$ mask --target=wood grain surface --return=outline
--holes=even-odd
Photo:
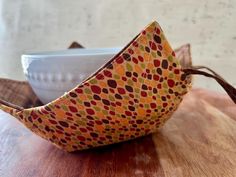
[[[28,82],[24,81],[19,81],[8,79],[0,78],[0,99],[4,100],[8,102],[25,108],[35,107],[43,104],[41,102],[38,98],[33,91],[31,87]]]
[[[72,153],[67,153],[60,150],[55,147],[48,142],[36,136],[30,132],[17,121],[7,114],[0,112],[0,177],[74,177],[79,176],[83,177],[98,176],[105,176],[109,177],[118,176],[130,176],[182,177],[232,177],[236,176],[236,105],[225,95],[201,89],[194,89],[185,97],[183,102],[180,107],[169,121],[157,133],[131,141],[94,149]]]

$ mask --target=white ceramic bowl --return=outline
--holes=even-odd
[[[122,49],[120,48],[99,48],[97,49],[73,49],[62,51],[35,53],[22,55],[22,65],[24,73],[26,77],[34,91],[41,101],[45,104],[59,97],[76,86],[102,66],[110,59]]]

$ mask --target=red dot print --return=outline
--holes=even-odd
[[[160,84],[158,84],[157,87],[159,89],[161,89],[162,85]]]
[[[68,112],[66,112],[67,117],[68,116],[72,116],[72,114]]]
[[[114,89],[110,88],[109,90],[111,93],[115,93]]]
[[[172,55],[173,56],[175,57],[175,52],[173,50]]]
[[[76,101],[72,99],[69,100],[74,104],[76,104]]]
[[[48,114],[50,113],[45,110],[41,110],[43,114]]]
[[[133,101],[129,101],[129,104],[132,105],[135,103]]]
[[[65,137],[66,140],[71,141],[71,138],[69,137]]]
[[[146,110],[147,113],[151,113],[153,111],[149,109]]]
[[[113,111],[108,112],[112,115],[115,115],[115,112]]]
[[[134,77],[133,76],[132,81],[137,82],[137,78]]]
[[[143,120],[139,119],[140,120],[136,120],[137,125],[138,124],[142,124],[143,122]]]
[[[91,104],[96,105],[96,102],[92,100],[91,103]]]
[[[111,105],[114,107],[116,107],[116,104],[112,102],[111,101]]]
[[[168,104],[167,103],[163,103],[163,107],[166,107]]]
[[[153,78],[154,80],[158,81],[159,80],[159,76],[158,75],[154,75]]]
[[[134,57],[133,56],[132,61],[136,64],[138,64],[138,59],[137,59]]]
[[[159,67],[160,65],[160,60],[156,59],[155,61],[154,59],[154,65],[155,67]]]
[[[133,114],[129,111],[125,111],[125,113],[127,116],[131,116]]]
[[[124,62],[124,60],[120,55],[116,60],[117,63],[120,64]]]
[[[144,61],[144,58],[142,56],[138,56],[139,61],[142,62]]]
[[[118,88],[118,92],[121,94],[125,94],[125,89],[121,88]]]
[[[86,109],[86,112],[90,115],[94,115],[95,113],[93,109]]]
[[[68,120],[73,120],[71,121],[75,120],[71,117],[67,117]]]
[[[179,69],[175,69],[174,72],[175,74],[179,74],[180,73]]]
[[[108,120],[112,120],[112,118],[108,116],[107,117]]]
[[[154,42],[150,41],[149,42],[149,46],[150,46],[152,50],[157,50],[157,47]]]
[[[156,28],[156,33],[159,34],[160,34],[160,29],[158,28]]]
[[[92,85],[91,88],[92,92],[99,94],[101,93],[101,88],[95,85]]]
[[[74,126],[70,126],[70,128],[75,130],[78,129]]]
[[[82,136],[77,136],[77,139],[81,141],[85,141],[85,138]]]
[[[156,104],[155,103],[152,103],[150,104],[151,108],[154,108],[152,109],[156,108]]]
[[[58,123],[54,120],[49,119],[49,122],[52,124],[56,124]]]
[[[128,49],[128,51],[130,54],[134,54],[134,51],[132,49]]]
[[[105,79],[103,78],[105,77],[101,74],[97,74],[96,77],[96,79],[101,80]]]
[[[132,98],[134,98],[134,95],[132,94],[130,94],[128,95]]]
[[[145,78],[146,78],[147,73],[146,75],[146,73],[142,73],[141,76]]]
[[[132,45],[135,47],[138,47],[138,44],[135,40]]]
[[[121,102],[117,102],[115,103],[117,106],[121,106],[122,105]]]
[[[127,81],[127,78],[126,77],[122,77],[122,78],[123,81]]]
[[[102,125],[102,121],[96,120],[95,123],[99,125]]]
[[[59,134],[63,134],[63,132],[58,130],[55,131]]]
[[[167,82],[169,87],[173,87],[175,83],[174,80],[170,79],[169,78]]]
[[[75,90],[77,93],[83,93],[83,90],[78,88]]]
[[[80,128],[80,131],[83,132],[87,132],[87,129],[83,128]]]
[[[73,112],[77,112],[77,108],[73,106],[69,106],[70,111]]]
[[[134,124],[136,122],[134,120],[130,120],[129,122],[130,124]]]
[[[88,131],[93,131],[93,128],[91,127],[86,127]]]
[[[153,125],[154,123],[154,121],[152,121],[148,124]]]
[[[141,96],[146,97],[147,95],[147,93],[143,91],[141,91]]]
[[[112,77],[112,73],[110,71],[106,70],[104,70],[104,75],[108,77]]]

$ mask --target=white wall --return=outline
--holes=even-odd
[[[24,80],[21,68],[20,59],[21,54],[30,51],[39,51],[59,49],[65,49],[71,41],[75,40],[80,41],[85,47],[104,47],[123,46],[144,27],[153,20],[157,20],[161,25],[171,43],[174,48],[185,43],[191,43],[194,64],[200,64],[209,66],[217,71],[222,75],[230,82],[236,85],[236,48],[236,0],[175,0],[89,0],[82,0],[78,1],[66,0],[0,0],[0,77]],[[202,78],[197,80],[197,85],[208,87],[218,90],[219,87],[213,82]]]

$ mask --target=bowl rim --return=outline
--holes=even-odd
[[[30,53],[22,54],[21,58],[43,58],[48,57],[46,58],[57,57],[62,57],[79,56],[91,56],[98,55],[96,56],[105,55],[115,54],[117,53],[123,48],[119,47],[114,47],[112,48],[84,48],[74,49],[60,50],[50,51],[34,52]]]

